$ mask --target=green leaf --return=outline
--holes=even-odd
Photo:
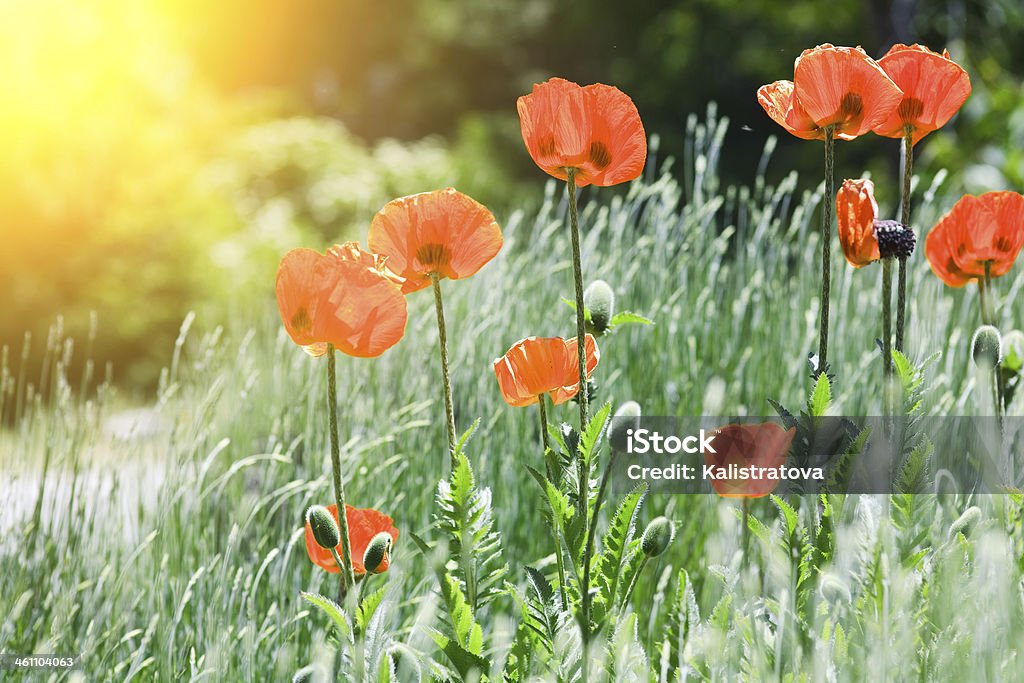
[[[317,607],[327,615],[334,623],[338,628],[341,633],[343,638],[350,641],[352,636],[352,629],[348,619],[339,605],[332,600],[320,594],[316,594],[307,592],[301,592],[300,596],[304,599]]]
[[[635,521],[646,491],[646,483],[632,491],[623,498],[611,520],[608,529],[602,539],[601,551],[596,560],[592,580],[597,590],[597,598],[610,608],[614,606],[626,548],[635,531]]]
[[[356,617],[356,625],[358,632],[365,633],[368,625],[374,614],[380,605],[385,595],[385,587],[382,587],[366,595],[361,602],[357,610]]]
[[[799,520],[797,513],[786,501],[774,494],[771,494],[771,499],[782,514],[784,519],[787,536],[792,538],[797,528]]]
[[[620,325],[634,324],[653,325],[654,321],[639,314],[629,311],[622,311],[612,316],[609,322],[609,327],[614,327]]]
[[[826,412],[831,401],[831,389],[829,380],[826,373],[822,373],[817,380],[811,397],[808,403],[808,411],[811,416],[823,416]]]

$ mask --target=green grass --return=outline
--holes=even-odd
[[[322,362],[307,357],[286,338],[269,297],[265,309],[240,320],[188,320],[144,425],[130,436],[106,428],[120,402],[100,371],[73,378],[64,373],[72,345],[55,332],[45,378],[20,377],[17,349],[4,357],[0,409],[9,427],[0,433],[0,491],[7,500],[0,519],[0,652],[83,653],[83,672],[37,680],[284,680],[311,661],[329,667],[333,654],[331,621],[299,593],[336,594],[334,579],[307,561],[300,524],[307,505],[331,502]],[[627,608],[608,624],[592,654],[616,680],[675,680],[679,673],[708,680],[1015,680],[1024,668],[1024,536],[1021,497],[830,496],[826,514],[819,499],[755,500],[750,554],[743,559],[738,506],[712,496],[649,496],[638,511],[638,530],[660,513],[675,520],[677,535],[668,552],[647,564]],[[705,124],[691,118],[685,185],[659,170],[620,193],[587,189],[581,218],[585,277],[610,281],[621,307],[652,317],[656,326],[627,326],[602,340],[596,406],[636,399],[647,415],[772,414],[767,398],[798,406],[811,390],[805,356],[816,347],[820,192],[799,193],[792,174],[771,185],[770,147],[749,187],[719,187],[716,174],[726,123],[712,114]],[[511,594],[530,595],[527,566],[556,577],[545,504],[525,465],[543,469],[535,410],[509,408],[500,398],[490,362],[523,336],[573,335],[572,282],[563,187],[549,182],[538,211],[500,217],[507,245],[494,261],[470,280],[444,282],[458,428],[481,421],[465,451],[479,487],[489,487],[510,592],[472,611],[497,680],[514,640],[522,606]],[[451,605],[411,533],[440,548],[443,538],[433,525],[436,488],[448,468],[433,301],[423,293],[412,296],[405,340],[376,361],[339,357],[342,457],[350,503],[388,512],[402,531],[390,570],[368,588],[386,587],[366,654],[390,653],[402,682],[454,669],[428,632],[449,619]],[[976,291],[947,289],[930,273],[920,248],[910,264],[909,356],[919,361],[939,351],[927,372],[926,414],[980,413],[966,345],[978,321]],[[877,415],[882,371],[877,350],[879,267],[855,271],[837,258],[833,267],[833,411]],[[555,656],[535,658],[532,673],[540,680],[570,680],[581,656],[571,620],[560,622]],[[920,235],[952,204],[939,187],[916,188],[914,212]],[[1004,331],[1021,325],[1019,299],[1024,267],[997,281]],[[573,421],[575,406],[556,406],[552,420]],[[953,525],[971,505],[981,512],[971,525]],[[840,178],[860,173],[844,167],[841,145],[836,166]],[[604,507],[602,534],[618,501]],[[879,188],[883,204],[897,189]]]

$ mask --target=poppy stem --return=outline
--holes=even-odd
[[[456,430],[454,414],[452,389],[449,369],[446,324],[444,315],[442,294],[440,284],[440,278],[437,272],[431,272],[430,277],[432,281],[439,334],[440,355],[442,368],[448,447],[453,469],[455,465],[456,437]]]
[[[742,544],[741,567],[746,567],[748,563],[749,543],[749,524],[748,520],[750,513],[750,500],[747,496],[742,499],[742,526],[741,530]]]
[[[327,353],[328,388],[327,397],[329,416],[330,439],[333,479],[341,540],[341,562],[339,566],[341,571],[341,596],[345,594],[350,587],[354,586],[355,581],[351,558],[351,551],[344,486],[341,470],[337,417],[337,398],[335,346],[328,342]]]
[[[892,267],[893,257],[882,258],[882,349],[883,371],[883,406],[885,415],[892,415],[893,409],[891,391],[892,359],[892,341],[891,336],[892,332],[891,315],[892,283]]]
[[[910,207],[911,185],[913,170],[913,129],[909,125],[902,141],[903,153],[903,179],[901,197],[901,223],[906,229],[910,229]],[[907,256],[900,256],[899,261],[897,293],[896,344],[896,350],[902,352],[904,348],[906,307],[907,271]]]
[[[587,387],[585,350],[586,346],[585,311],[583,296],[583,278],[582,273],[576,185],[575,181],[576,169],[571,167],[567,171],[567,183],[570,221],[573,255],[573,266],[575,286],[577,333],[577,345],[579,380],[579,388],[577,396],[579,404],[580,422],[580,433],[582,434],[586,427],[588,419],[588,391]]]
[[[984,280],[978,282],[981,294],[982,316],[983,323],[998,327],[996,323],[994,296],[992,290],[991,261],[986,261],[984,265]],[[1000,365],[998,361],[993,369],[993,377],[996,415],[1000,418],[1000,428],[1002,425],[1002,417],[1004,410],[1003,388],[1000,373]]]
[[[610,473],[617,454],[616,449],[611,449],[609,460],[603,473],[595,501],[593,514],[589,517],[587,538],[582,561],[583,567],[583,577],[580,589],[581,597],[581,630],[584,649],[582,671],[582,679],[585,683],[588,679],[588,658],[587,647],[590,637],[590,610],[591,606],[590,583],[590,571],[599,515],[605,496]],[[587,514],[585,506],[583,514]]]
[[[835,193],[834,184],[834,131],[833,126],[826,126],[824,130],[825,134],[824,166],[825,182],[825,196],[823,201],[821,234],[822,240],[822,264],[819,347],[817,371],[818,375],[826,371],[827,365],[830,295],[830,270],[832,207]]]
[[[559,583],[559,592],[561,596],[561,603],[563,611],[568,609],[567,600],[565,592],[566,587],[563,555],[562,551],[561,530],[560,524],[556,522],[553,527],[553,531],[555,546],[555,554]],[[549,444],[548,433],[548,426],[545,394],[538,394],[538,402],[540,418],[540,425],[545,465],[548,475],[548,479],[554,483],[554,470],[548,459]]]

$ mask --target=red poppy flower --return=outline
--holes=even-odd
[[[501,230],[490,211],[480,203],[452,188],[403,197],[389,202],[373,218],[369,231],[368,243],[370,250],[387,258],[386,265],[406,280],[402,292],[409,293],[431,285],[430,273],[452,279],[461,279],[475,274],[498,253],[503,243]]]
[[[495,360],[493,366],[503,398],[510,406],[521,407],[537,403],[540,395],[548,393],[555,405],[561,404],[575,396],[579,390],[579,369],[577,341],[573,339],[528,337],[514,344],[504,356]],[[588,379],[598,364],[600,356],[594,337],[587,333],[585,341],[586,371]]]
[[[838,191],[836,198],[836,212],[840,242],[847,261],[855,267],[860,268],[881,258],[874,225],[878,215],[878,207],[873,195],[874,187],[872,181],[865,179],[854,180],[846,179]]]
[[[727,469],[733,464],[737,469],[755,467],[779,470],[784,464],[796,432],[795,427],[787,431],[775,423],[728,425],[716,431],[712,440],[712,446],[716,453],[705,450],[705,465]],[[780,477],[772,478],[761,473],[760,477],[716,477],[711,481],[715,491],[722,497],[756,498],[770,494],[780,482]]]
[[[281,319],[293,341],[315,357],[325,354],[328,342],[347,355],[361,357],[376,357],[399,341],[404,334],[407,317],[406,303],[395,277],[384,269],[381,260],[362,251],[356,243],[333,246],[327,255],[305,248],[292,250],[283,257],[277,273],[276,294]]]
[[[559,78],[553,78],[543,83],[534,85],[532,93],[518,98],[517,107],[520,118],[522,137],[529,153],[537,165],[548,174],[561,180],[567,180],[567,169],[576,168],[575,183],[580,188],[588,185],[609,186],[636,179],[641,173],[646,160],[647,144],[643,125],[633,101],[618,88],[602,84],[584,86]]]
[[[986,193],[979,196],[964,195],[927,235],[925,251],[933,272],[949,286],[962,287],[972,280],[983,278],[988,263],[991,277],[998,277],[1009,271],[1024,245],[1024,196],[1015,192],[1003,191]]]
[[[885,56],[878,60],[878,64],[903,92],[903,96],[897,108],[873,130],[878,134],[893,138],[903,138],[909,126],[912,130],[912,143],[916,144],[921,138],[943,126],[961,107],[971,92],[970,78],[966,71],[949,57],[948,51],[938,54],[919,44],[910,46],[898,44],[891,48]]]
[[[833,126],[834,137],[846,140],[853,139],[868,132],[885,120],[898,105],[902,96],[900,89],[861,48],[836,47],[829,43],[805,51],[795,60],[794,81],[778,81],[762,86],[757,92],[758,100],[770,117],[792,134],[803,139],[825,139],[825,127]]]
[[[394,527],[392,518],[374,509],[358,509],[346,504],[346,517],[349,528],[349,538],[352,555],[353,572],[358,575],[365,574],[366,570],[363,563],[363,558],[372,539],[381,532],[387,532],[391,537],[393,542],[397,541],[400,531]],[[308,520],[305,525],[305,542],[308,556],[313,563],[332,573],[340,573],[340,569],[335,561],[329,549],[322,548],[314,539],[311,527]],[[390,552],[384,558],[376,573],[382,573],[390,567]],[[338,519],[337,505],[326,506],[337,523]],[[341,542],[335,549],[341,557]]]

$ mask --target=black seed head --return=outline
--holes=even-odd
[[[907,258],[912,254],[916,243],[916,236],[910,228],[894,220],[876,220],[874,224],[875,233],[881,258]]]

